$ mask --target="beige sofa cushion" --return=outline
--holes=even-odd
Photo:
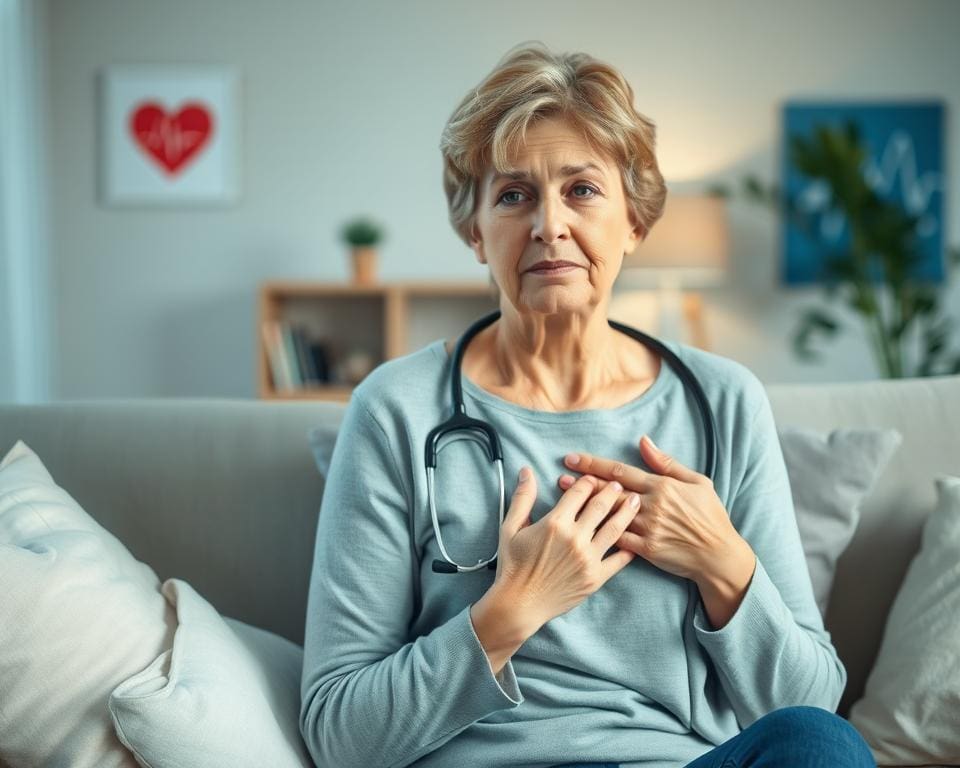
[[[849,719],[867,741],[879,765],[927,765],[933,763],[960,765],[960,476],[936,478],[938,503],[924,525],[921,549],[912,562],[888,617],[878,658],[867,680],[864,697],[852,706]]]
[[[171,641],[177,618],[159,590],[160,584],[152,568],[134,559],[120,542],[89,517],[73,498],[56,484],[40,460],[26,444],[18,441],[0,463],[0,591],[3,595],[0,640],[0,759],[13,768],[60,765],[82,768],[133,768],[138,764],[117,738],[107,708],[108,695],[117,684],[146,667]]]
[[[903,438],[898,431],[885,429],[838,429],[825,433],[798,427],[785,427],[778,430],[779,439],[789,477],[792,498],[803,548],[817,604],[822,617],[826,615],[837,560],[848,545],[859,523],[861,504],[901,443]]]
[[[232,768],[245,765],[278,768],[312,768],[313,764],[299,731],[300,694],[303,648],[272,633],[223,616],[185,581],[169,578],[160,590],[177,611],[178,625],[172,648],[163,652],[146,669],[122,682],[110,695],[109,707],[119,738],[143,764],[156,768]]]
[[[934,478],[939,474],[960,475],[960,453],[957,449],[957,437],[960,433],[960,375],[920,379],[886,380],[821,384],[775,384],[767,387],[778,428],[798,426],[825,431],[842,427],[894,428],[904,437],[895,457],[887,464],[861,508],[861,517],[852,540],[838,560],[825,623],[849,676],[838,712],[846,716],[851,704],[863,696],[865,682],[877,656],[886,618],[911,561],[919,547],[922,527],[935,502]]]

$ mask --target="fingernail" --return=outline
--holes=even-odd
[[[577,465],[579,461],[579,457],[576,453],[571,453],[566,455],[565,460],[568,464],[573,465]]]
[[[631,507],[635,507],[639,502],[639,494],[633,493],[628,496],[627,501]]]
[[[519,482],[522,483],[526,481],[529,477],[529,469],[525,466],[520,469],[519,474]]]
[[[649,435],[646,435],[646,438],[650,445],[654,450],[659,450],[659,449]]]
[[[617,492],[622,491],[623,487],[620,483],[616,481],[611,481],[611,485],[614,491]]]

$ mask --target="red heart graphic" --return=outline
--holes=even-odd
[[[171,175],[177,174],[209,141],[212,135],[213,125],[212,112],[200,102],[187,103],[175,114],[168,113],[161,104],[154,102],[145,102],[134,107],[131,114],[129,128],[135,141],[147,155]]]

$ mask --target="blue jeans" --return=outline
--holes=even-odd
[[[864,738],[847,720],[822,708],[807,706],[788,706],[769,712],[735,736],[689,763],[685,768],[781,768],[786,765],[795,768],[878,768]],[[587,763],[583,764],[567,764],[553,768],[620,768],[616,763]]]

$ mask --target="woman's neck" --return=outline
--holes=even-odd
[[[557,412],[600,407],[613,407],[633,399],[652,384],[659,372],[660,359],[644,345],[612,328],[605,317],[597,316],[588,321],[572,318],[523,319],[513,320],[502,318],[481,331],[470,343],[464,356],[464,374],[481,387],[527,407]]]

